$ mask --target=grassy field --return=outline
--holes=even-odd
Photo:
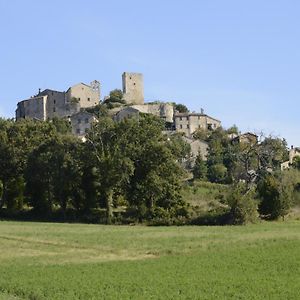
[[[249,226],[223,227],[166,227],[116,226],[7,222],[0,222],[0,299],[148,299],[300,299],[300,221],[292,221],[285,223],[263,223]]]

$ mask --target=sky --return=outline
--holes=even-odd
[[[192,111],[199,111],[202,107],[205,113],[222,121],[222,125],[227,128],[235,124],[244,132],[249,131],[262,132],[286,139],[289,145],[300,145],[299,125],[300,69],[300,1],[296,0],[154,0],[50,0],[0,0],[0,117],[13,118],[17,102],[36,94],[39,88],[44,89],[48,88],[62,91],[79,82],[89,83],[95,79],[100,80],[102,98],[113,89],[122,87],[121,75],[124,71],[144,73],[145,100],[173,101],[185,104]]]

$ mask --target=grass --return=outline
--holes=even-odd
[[[0,222],[0,299],[165,299],[300,299],[300,221],[291,221],[284,223],[263,223],[249,226],[223,227],[197,227],[193,226],[179,227],[109,226],[94,225],[5,222]]]
[[[223,199],[228,191],[228,186],[214,183],[198,181],[194,181],[193,183],[187,184],[183,187],[182,195],[185,200],[192,206],[197,207],[203,212],[207,212],[220,207],[221,206],[220,201],[222,197]]]

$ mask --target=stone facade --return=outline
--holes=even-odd
[[[289,169],[293,162],[294,158],[300,156],[300,148],[298,147],[294,147],[292,146],[289,152],[289,160],[287,161],[282,163],[281,166],[281,170]]]
[[[128,107],[127,107],[118,111],[114,116],[113,119],[118,122],[125,120],[123,119],[128,119],[136,117],[138,117],[140,112],[139,110],[130,106]]]
[[[194,166],[195,162],[196,159],[199,153],[200,153],[203,160],[206,161],[207,159],[208,152],[209,146],[207,142],[197,139],[190,138],[183,136],[183,140],[188,144],[190,145],[191,149],[191,154],[190,159],[192,163],[192,167]]]
[[[241,134],[233,138],[232,141],[234,143],[248,144],[253,145],[257,143],[258,141],[258,136],[255,134],[250,132],[246,132],[246,133]]]
[[[80,138],[84,141],[85,140],[85,136],[92,126],[92,124],[98,121],[96,117],[92,114],[87,112],[82,111],[72,115],[70,118],[72,129],[72,133]]]
[[[144,104],[144,92],[143,79],[143,75],[140,73],[132,73],[124,72],[122,76],[123,92],[123,98],[126,102],[128,104]]]
[[[128,106],[122,109],[116,114],[115,119],[116,121],[120,121],[126,118],[129,118],[138,115],[139,113],[143,113],[150,114],[160,117],[162,119],[167,122],[173,123],[173,113],[174,115],[173,105],[168,103],[151,104],[151,103],[147,104],[147,103],[143,105],[134,105]]]
[[[32,118],[42,120],[46,120],[47,102],[47,96],[44,96],[40,95],[42,96],[37,96],[29,99],[25,101],[22,101],[18,103],[18,107],[16,111],[16,119],[24,118],[29,116]]]
[[[191,137],[196,130],[199,129],[210,130],[214,130],[221,126],[221,121],[220,121],[209,116],[205,114],[200,113],[196,113],[192,112],[194,113],[176,113],[174,116],[174,120],[175,128],[177,132],[183,132],[187,137]]]
[[[83,83],[76,84],[68,89],[67,92],[63,92],[47,89],[28,99],[22,101],[17,104],[16,117],[17,120],[23,118],[36,118],[42,120],[46,120],[55,117],[68,117],[80,111],[80,108],[92,107],[98,104],[100,99],[100,87],[93,82],[92,87]]]

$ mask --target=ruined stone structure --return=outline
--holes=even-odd
[[[124,72],[122,76],[123,90],[124,97],[123,95],[123,97],[127,104],[144,104],[144,94],[143,79],[143,75],[140,73],[132,73]]]
[[[175,113],[174,118],[174,122],[176,130],[176,131],[185,133],[186,137],[191,137],[196,130],[199,129],[210,130],[214,130],[219,127],[221,126],[221,121],[220,121],[202,113],[198,113],[192,112],[194,113]]]
[[[126,118],[130,118],[134,116],[136,116],[140,113],[142,113],[151,114],[159,117],[165,121],[166,122],[173,123],[173,118],[174,112],[173,105],[168,103],[161,103],[157,104],[145,103],[147,104],[139,105],[134,105],[128,106],[122,109],[118,112],[116,113],[115,118],[116,121],[120,121]]]
[[[84,111],[81,111],[71,116],[70,118],[72,129],[72,133],[80,138],[84,141],[85,141],[85,136],[87,133],[91,128],[93,123],[98,122],[97,118],[92,114]]]
[[[92,107],[98,104],[100,99],[100,85],[98,81],[93,81],[90,86],[83,83],[77,84],[71,87],[65,92],[63,92],[47,89],[28,99],[22,101],[17,104],[16,117],[17,120],[23,118],[35,118],[41,120],[46,120],[55,117],[68,117],[80,111],[80,108]]]

